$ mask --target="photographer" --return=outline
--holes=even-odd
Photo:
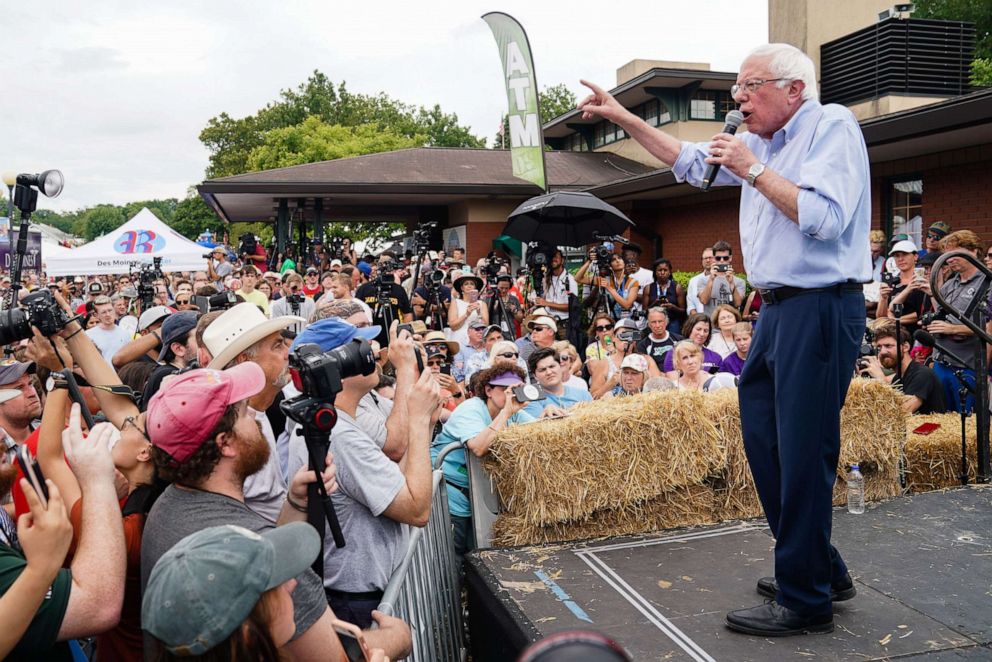
[[[226,247],[222,244],[214,247],[207,258],[207,273],[209,278],[218,291],[224,291],[224,279],[233,273],[233,267],[227,260],[228,255]]]
[[[732,264],[732,249],[729,243],[721,240],[715,243],[713,247],[713,258],[714,264],[710,267],[706,280],[698,294],[699,300],[703,307],[703,312],[709,317],[720,304],[730,304],[739,310],[744,300],[746,285],[742,279],[735,276]]]
[[[566,270],[564,257],[560,249],[556,248],[551,252],[549,262],[550,268],[545,277],[543,296],[535,297],[533,301],[535,306],[545,308],[556,323],[556,339],[566,339],[568,327],[570,301],[569,296],[579,296],[577,279]]]
[[[448,308],[448,324],[451,330],[450,338],[461,346],[469,344],[468,331],[469,326],[480,322],[488,327],[489,321],[489,308],[480,299],[481,290],[484,283],[480,277],[472,275],[466,275],[458,278],[453,282],[453,288],[460,298],[452,298]]]
[[[324,566],[324,586],[328,602],[338,617],[366,629],[372,624],[372,615],[392,574],[405,556],[409,539],[407,525],[421,527],[426,525],[430,514],[432,493],[431,465],[429,458],[430,433],[439,401],[439,387],[426,369],[417,379],[408,396],[406,418],[409,438],[405,456],[400,463],[393,462],[356,421],[359,402],[378,385],[378,374],[342,374],[342,389],[333,400],[338,418],[329,438],[337,470],[338,490],[332,497],[347,544],[342,549],[325,543]],[[350,346],[360,330],[340,319],[328,318],[310,325],[294,342],[294,348],[314,342],[324,351]],[[401,355],[403,368],[411,375],[417,371],[412,353],[417,350],[407,331],[401,331],[391,344],[390,351],[394,358]],[[290,441],[290,470],[304,466],[308,460],[307,444],[301,436],[293,435]]]
[[[505,338],[512,340],[518,336],[517,330],[524,317],[522,302],[511,291],[513,284],[513,277],[507,273],[502,273],[496,276],[496,286],[492,290],[487,300],[489,308],[490,323],[499,326]]]
[[[270,303],[270,314],[272,318],[290,315],[309,320],[316,309],[315,301],[303,293],[303,279],[296,272],[286,272],[282,278],[282,297]],[[292,328],[294,332],[299,333],[306,323],[295,323]]]
[[[939,343],[965,361],[967,365],[961,365],[939,349],[935,348],[933,369],[944,388],[944,402],[951,411],[961,411],[958,395],[959,382],[954,372],[959,368],[968,382],[974,385],[974,365],[976,349],[981,345],[968,326],[959,323],[958,315],[967,310],[972,304],[984,281],[984,275],[972,263],[960,258],[951,257],[944,263],[952,272],[940,288],[940,293],[953,310],[953,314],[941,310],[925,327]],[[940,247],[943,252],[968,252],[979,258],[984,245],[976,234],[967,229],[949,234],[940,241]],[[974,404],[974,396],[969,394],[965,403],[965,411],[972,411]],[[929,295],[929,281],[920,286]]]
[[[885,370],[895,371],[897,363],[897,342],[894,324],[881,323],[874,326],[874,346],[878,356],[867,356],[859,360],[859,375],[900,387],[904,394],[903,411],[909,414],[926,414],[945,413],[946,410],[941,383],[931,369],[912,360],[911,351],[911,336],[906,328],[900,328],[901,362],[900,371],[901,379],[896,378],[896,374],[886,375]]]
[[[239,255],[244,265],[249,266],[254,266],[262,270],[266,266],[267,260],[267,254],[261,242],[252,233],[245,233],[240,238]]]
[[[373,322],[382,327],[380,335],[377,339],[381,347],[387,347],[389,343],[388,329],[392,321],[409,322],[412,318],[412,311],[407,293],[397,281],[401,270],[391,253],[385,251],[379,258],[378,271],[374,280],[361,285],[355,293],[355,297],[367,304],[374,314]]]
[[[626,264],[620,254],[611,254],[609,263],[610,273],[606,277],[588,273],[593,264],[600,259],[596,252],[596,247],[589,251],[589,258],[580,268],[576,274],[575,279],[578,283],[589,284],[601,288],[606,295],[606,300],[604,304],[609,314],[616,320],[630,318],[633,311],[640,287],[636,280],[626,274]]]
[[[916,267],[917,259],[917,250],[912,241],[902,240],[893,246],[889,254],[893,259],[898,270],[898,276],[883,273],[879,292],[880,296],[876,314],[876,319],[885,318],[894,319],[893,306],[902,305],[902,314],[899,320],[911,336],[917,328],[917,323],[922,314],[931,307],[929,299],[922,289],[924,279],[923,270]]]

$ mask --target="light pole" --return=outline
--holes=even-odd
[[[8,189],[7,208],[7,222],[8,242],[10,238],[10,232],[14,223],[13,214],[13,197],[14,187],[16,183],[16,172],[6,171],[2,175],[2,180]],[[0,309],[5,309],[13,308],[13,281],[11,281],[11,293],[10,303],[7,302],[5,297],[0,299]]]

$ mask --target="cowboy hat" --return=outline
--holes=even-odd
[[[436,344],[443,344],[447,345],[449,357],[453,357],[460,352],[460,345],[457,341],[453,341],[446,339],[444,333],[441,331],[431,331],[423,339],[423,345]]]
[[[203,334],[203,344],[213,357],[207,368],[222,369],[241,353],[259,341],[272,334],[289,328],[298,323],[306,323],[305,319],[295,316],[281,316],[269,320],[255,304],[244,302],[233,307],[223,313],[207,327]]]

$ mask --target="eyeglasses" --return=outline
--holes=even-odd
[[[124,418],[121,428],[122,433],[126,428],[129,425],[133,426],[138,433],[144,438],[150,442],[146,433],[147,432],[143,430],[137,425],[135,416],[128,416]]]
[[[612,329],[612,325],[597,325],[597,326],[593,328],[598,332],[603,331],[607,331]]]
[[[714,256],[713,260],[718,261],[724,261],[728,262],[731,260],[731,256],[727,255],[723,255],[725,256]]]
[[[767,83],[788,79],[783,78],[767,79],[759,79],[749,79],[740,84],[733,84],[730,91],[732,97],[736,97],[742,90],[746,90],[750,94],[755,93],[759,88]]]
[[[543,331],[548,330],[551,328],[547,326],[538,325],[534,325],[530,328],[534,332],[539,332]]]
[[[929,239],[938,240],[942,238],[940,235],[932,233],[927,233],[926,237]]]
[[[987,257],[992,257],[992,251],[988,252],[986,254]]]
[[[572,356],[567,354],[563,354],[558,357],[559,358],[559,362],[563,363],[572,361]]]
[[[178,305],[186,305],[190,303],[190,299],[179,299],[177,298],[174,302]]]
[[[497,355],[501,357],[503,358],[512,359],[518,358],[519,354],[510,352],[504,352],[506,353],[501,353]]]
[[[428,360],[426,365],[429,367],[441,367],[445,365],[445,362],[442,360],[436,361]]]

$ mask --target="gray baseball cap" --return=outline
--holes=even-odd
[[[20,377],[26,373],[35,373],[36,367],[35,362],[26,362],[12,361],[0,364],[0,385],[6,384],[10,384],[17,381]]]
[[[164,644],[168,651],[177,655],[202,655],[228,638],[248,617],[263,593],[300,574],[311,564],[320,552],[320,541],[315,529],[306,522],[296,522],[257,533],[239,526],[227,525],[207,528],[184,538],[161,557],[152,569],[142,602],[142,628]]]

